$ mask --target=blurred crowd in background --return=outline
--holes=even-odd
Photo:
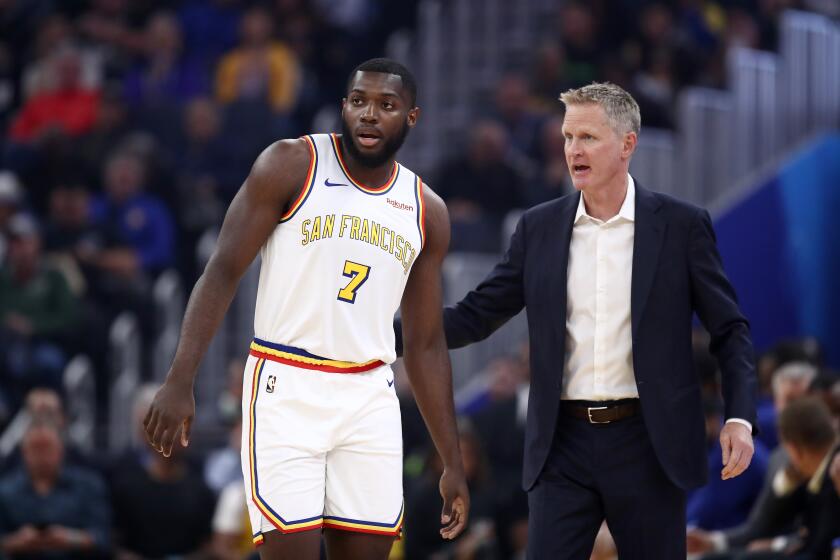
[[[219,227],[227,206],[260,151],[276,139],[334,130],[349,71],[364,59],[384,54],[390,34],[415,26],[418,1],[352,0],[0,0],[0,225],[0,428],[23,406],[34,419],[19,449],[5,459],[0,482],[0,544],[11,557],[40,557],[48,549],[59,559],[83,548],[91,555],[143,558],[201,555],[240,559],[251,552],[239,463],[241,364],[232,356],[230,389],[218,400],[230,423],[230,446],[204,456],[180,452],[167,460],[146,450],[138,437],[136,448],[114,457],[105,448],[88,457],[64,444],[61,377],[69,357],[83,352],[93,360],[101,409],[109,391],[106,336],[116,314],[128,309],[138,317],[147,346],[156,325],[149,292],[156,276],[173,268],[189,288],[200,273],[195,247],[204,232]],[[838,11],[835,2],[779,0],[564,1],[532,56],[532,65],[506,73],[449,158],[419,172],[446,201],[453,221],[453,251],[500,252],[502,220],[509,213],[571,192],[563,151],[560,91],[596,80],[610,80],[629,90],[639,102],[645,126],[674,128],[676,92],[688,85],[724,86],[726,49],[735,45],[776,50],[779,15],[787,8]],[[517,348],[473,374],[485,380],[481,390],[460,402],[463,453],[474,496],[470,531],[453,544],[438,538],[437,462],[405,381],[402,390],[406,461],[406,537],[394,547],[395,558],[521,558],[527,538],[527,503],[519,485],[528,381],[527,348]],[[796,521],[735,534],[710,533],[755,522],[754,502],[775,488],[767,482],[782,471],[797,483],[813,478],[799,471],[777,442],[776,416],[792,401],[811,392],[832,407],[835,437],[840,404],[838,376],[822,367],[820,349],[810,340],[782,343],[761,358],[761,432],[753,465],[743,477],[723,484],[719,479],[720,448],[715,444],[721,416],[714,363],[698,343],[697,367],[707,381],[711,484],[690,496],[690,548],[700,553],[743,547],[754,540],[797,534]],[[599,538],[598,558],[612,555],[606,530]],[[138,394],[138,414],[153,393]]]

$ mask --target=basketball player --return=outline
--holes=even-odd
[[[238,281],[259,250],[262,260],[255,315],[255,334],[244,378],[242,462],[252,528],[262,558],[317,559],[322,528],[331,559],[386,559],[403,517],[401,421],[390,363],[395,360],[392,316],[401,306],[405,339],[405,363],[415,395],[445,469],[439,485],[443,501],[441,536],[451,540],[466,526],[469,501],[457,440],[449,360],[442,331],[440,269],[449,241],[449,218],[443,202],[416,175],[393,159],[419,115],[414,78],[404,66],[386,59],[373,59],[358,66],[349,77],[347,97],[342,102],[342,135],[313,135],[274,143],[261,154],[227,212],[215,252],[192,292],[173,364],[143,423],[150,443],[158,451],[169,456],[179,430],[181,446],[188,445],[195,406],[192,388],[199,363],[235,292]]]

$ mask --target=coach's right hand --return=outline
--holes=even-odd
[[[184,447],[188,446],[191,427],[195,412],[195,402],[192,383],[181,382],[170,375],[167,380],[157,392],[144,420],[144,427],[147,440],[154,449],[168,458],[171,454],[172,448],[179,430],[181,431],[180,444]]]

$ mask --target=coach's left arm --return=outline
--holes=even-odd
[[[466,527],[469,509],[469,496],[461,459],[454,408],[450,361],[443,331],[442,308],[441,265],[449,246],[450,228],[448,213],[442,200],[426,186],[424,190],[426,240],[422,250],[412,268],[401,303],[405,366],[418,405],[444,466],[444,472],[440,481],[440,491],[444,502],[441,522],[444,526],[440,534],[447,539],[454,538]]]
[[[693,308],[710,334],[710,349],[717,359],[721,372],[726,422],[720,436],[724,465],[721,478],[726,479],[740,475],[750,464],[754,451],[752,438],[747,426],[731,419],[741,419],[750,422],[755,430],[756,422],[755,398],[756,394],[756,378],[754,352],[749,331],[749,324],[739,309],[735,292],[724,272],[709,214],[704,210],[697,210],[690,231],[689,265]]]

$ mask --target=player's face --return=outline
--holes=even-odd
[[[403,91],[401,78],[396,75],[377,72],[357,72],[350,84],[348,95],[343,101],[342,110],[342,145],[352,158],[366,167],[377,167],[391,160],[402,144],[410,128],[415,125],[419,112],[418,108],[412,106],[407,92]]]
[[[598,190],[614,183],[616,177],[626,173],[626,164],[635,146],[635,133],[628,133],[620,136],[610,125],[603,107],[597,104],[568,105],[562,129],[565,139],[565,154],[568,167],[575,188],[582,191]]]

